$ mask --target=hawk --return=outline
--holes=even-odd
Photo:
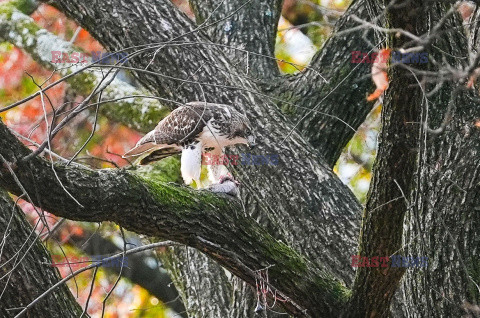
[[[215,156],[223,155],[225,147],[237,144],[246,144],[253,148],[255,140],[250,123],[247,117],[228,105],[203,102],[190,102],[172,111],[169,115],[159,122],[155,129],[151,131],[138,141],[135,147],[126,153],[124,157],[140,156],[145,154],[149,154],[140,160],[141,166],[176,154],[181,154],[181,173],[185,184],[191,184],[194,180],[197,187],[201,187],[200,177],[202,161],[202,156],[206,151]],[[222,183],[226,179],[232,180],[225,166],[217,164],[207,166],[210,181],[214,184]]]

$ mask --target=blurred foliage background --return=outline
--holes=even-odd
[[[312,0],[285,0],[281,19],[279,25],[275,52],[281,72],[289,73],[301,72],[331,33],[335,23],[349,5],[350,1]],[[78,157],[78,161],[98,168],[121,167],[129,164],[120,156],[137,143],[142,134],[100,116],[94,128],[94,114],[85,112],[59,133],[52,144],[56,152],[67,158],[71,157],[82,145],[95,128],[95,135]],[[380,106],[376,106],[346,148],[335,166],[335,171],[363,203],[369,187],[372,166],[375,156],[377,136],[380,124]],[[9,43],[0,43],[0,108],[38,91],[38,87],[32,82],[30,75],[39,83],[60,79],[58,75],[51,76],[51,71],[42,68],[25,53]],[[121,279],[107,302],[105,317],[168,317],[172,314],[159,300],[144,289],[126,279]],[[55,238],[47,240],[47,246],[53,255],[74,259],[85,256],[81,244],[76,243],[74,238],[87,238],[97,232],[121,248],[123,243],[117,226],[106,223],[101,225],[68,221],[64,221]],[[106,51],[88,33],[50,6],[42,3],[31,16],[38,25],[83,49],[87,52],[96,51]],[[2,119],[8,126],[27,138],[23,141],[29,146],[33,142],[42,142],[46,134],[41,98],[36,98],[20,106],[1,114]],[[117,274],[106,268],[100,268],[97,275],[88,308],[88,313],[93,317],[101,317],[102,301],[117,279]],[[68,110],[74,104],[82,101],[83,97],[78,95],[64,83],[52,89],[49,95],[55,108],[70,102],[64,109]],[[67,283],[83,307],[87,299],[92,278],[92,271],[87,271]],[[38,215],[30,204],[20,201],[22,207],[32,224],[38,223]],[[172,0],[189,18],[195,19],[186,0]],[[47,220],[52,227],[60,221],[55,216],[46,213]],[[58,266],[61,276],[67,276],[70,272],[69,266]],[[159,263],[152,254],[151,264],[154,268]],[[129,237],[134,237],[134,233],[128,233]]]

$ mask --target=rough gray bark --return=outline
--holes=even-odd
[[[428,124],[428,128],[437,131],[424,134],[420,143],[420,163],[416,171],[411,209],[407,210],[403,232],[404,254],[409,255],[423,255],[428,257],[428,267],[424,270],[408,270],[404,276],[395,307],[398,317],[476,317],[475,311],[467,309],[480,304],[480,219],[479,215],[480,199],[480,131],[479,126],[480,104],[477,79],[476,91],[466,90],[464,81],[446,86],[441,93],[434,96],[429,104],[422,107],[422,114]],[[447,59],[448,63],[458,69],[465,69],[467,62],[471,62],[478,52],[479,13],[478,9],[471,19],[473,25],[467,25],[474,55],[469,57],[467,36],[461,36],[455,31],[460,19],[448,19],[445,28],[445,34],[434,42],[435,46],[448,51],[453,55]]]
[[[321,164],[321,156],[295,133],[279,148],[278,143],[291,128],[278,113],[273,105],[255,95],[255,85],[243,78],[237,76],[236,70],[229,65],[228,59],[215,45],[189,45],[187,50],[177,46],[163,48],[149,69],[159,73],[154,75],[139,71],[139,81],[154,90],[161,96],[186,101],[206,98],[211,101],[230,103],[245,110],[254,123],[261,140],[257,153],[280,153],[280,167],[271,166],[257,167],[240,167],[236,173],[244,185],[244,201],[248,212],[261,217],[261,222],[269,224],[268,228],[295,248],[314,260],[343,281],[351,282],[352,270],[344,260],[353,252],[357,235],[359,205],[351,193],[326,166]],[[135,3],[103,1],[94,5],[88,2],[57,1],[53,4],[72,17],[88,30],[110,51],[143,44],[164,42],[195,29],[189,20],[178,12],[169,2]],[[208,39],[199,31],[182,36],[181,40],[208,43]],[[145,68],[151,59],[145,57],[129,60],[132,65]],[[197,83],[181,83],[165,75],[195,80]],[[295,224],[298,219],[303,219],[302,225],[288,228],[287,224]],[[306,202],[305,209],[298,210],[299,202]],[[291,193],[291,199],[285,200],[283,193]],[[117,15],[115,21],[108,19],[111,14]],[[155,30],[144,26],[155,25]],[[139,27],[121,27],[128,24]],[[204,83],[199,90],[198,82]],[[175,28],[170,28],[171,23],[175,23]],[[313,194],[309,189],[318,189]],[[112,32],[102,32],[107,28]],[[324,223],[324,228],[316,225]],[[285,203],[277,206],[278,201]],[[101,21],[101,28],[96,21]],[[195,73],[202,64],[201,70]]]
[[[382,111],[382,127],[372,183],[365,210],[359,254],[367,257],[396,255],[420,257],[428,257],[428,268],[361,267],[358,271],[345,317],[385,317],[390,315],[390,303],[402,278],[403,285],[393,317],[457,317],[465,313],[461,307],[463,302],[478,303],[478,278],[479,218],[475,210],[479,203],[478,190],[480,178],[479,171],[480,160],[476,154],[480,149],[479,130],[473,127],[479,111],[478,99],[465,89],[465,82],[455,85],[446,84],[425,102],[424,88],[427,92],[434,90],[434,84],[428,84],[428,75],[415,78],[409,69],[398,67],[389,73],[390,83]],[[417,35],[433,31],[450,7],[441,3],[428,6],[417,2],[411,2],[400,8],[390,10],[387,14],[388,24],[393,28],[400,28]],[[438,36],[425,40],[425,47],[431,46],[440,49],[430,51],[431,63],[427,67],[434,75],[440,69],[433,64],[433,59],[440,60],[445,50],[451,54],[448,63],[459,69],[465,66],[467,51],[466,37],[454,28],[462,23],[454,13],[437,30]],[[409,47],[410,39],[403,36],[393,36],[388,39],[390,48]],[[452,116],[442,131],[433,132],[428,129],[442,127],[442,122]],[[426,66],[416,68],[427,70]]]
[[[275,59],[274,52],[278,22],[281,12],[283,0],[226,1],[222,0],[189,0],[196,17],[197,25],[213,25],[205,30],[209,37],[216,43],[223,44],[239,50],[225,48],[232,64],[242,68],[245,74],[263,81],[271,79],[276,76],[281,76]],[[213,22],[222,20],[219,24]]]
[[[275,239],[261,226],[252,219],[239,213],[240,203],[232,199],[212,194],[207,191],[200,192],[184,187],[169,185],[152,178],[148,179],[132,172],[121,170],[100,170],[94,171],[79,167],[67,167],[63,164],[56,164],[56,176],[48,162],[40,158],[33,158],[27,161],[21,159],[30,153],[8,130],[4,125],[0,123],[0,152],[10,164],[18,179],[28,193],[38,194],[32,198],[35,204],[57,215],[71,219],[94,222],[105,221],[113,221],[125,228],[135,232],[165,239],[171,239],[200,250],[249,284],[254,285],[258,277],[254,271],[276,264],[269,270],[271,286],[285,295],[289,299],[283,304],[290,313],[300,315],[313,315],[317,313],[336,314],[340,309],[340,305],[346,301],[347,291],[341,282],[318,264],[301,255],[284,243]],[[17,195],[21,195],[22,191],[8,169],[5,163],[0,171],[0,185]],[[77,203],[66,193],[65,189],[77,199]],[[318,290],[317,294],[312,294],[309,290]],[[62,184],[57,180],[57,175]]]
[[[412,198],[417,198],[415,205],[405,213],[405,226],[403,233],[404,255],[428,256],[428,268],[424,269],[407,270],[402,281],[402,288],[399,297],[399,317],[458,317],[466,314],[466,304],[478,305],[480,301],[480,229],[479,209],[480,205],[480,139],[479,129],[473,125],[478,121],[480,105],[478,97],[466,92],[461,92],[453,99],[454,107],[451,120],[441,135],[427,135],[422,154],[423,165],[416,172],[416,183]],[[445,104],[451,96],[443,95],[437,99],[443,103],[429,106],[430,128],[439,127],[447,111]]]
[[[57,269],[51,266],[52,261],[49,253],[39,240],[34,230],[26,220],[24,215],[4,190],[0,188],[0,231],[1,235],[0,252],[0,275],[1,279],[0,290],[0,315],[5,318],[13,317],[33,300],[61,279]],[[79,317],[82,310],[65,284],[55,290],[52,294],[42,300],[30,310],[30,317],[45,317],[45,312],[51,318]]]
[[[369,108],[364,99],[367,84],[360,82],[357,90],[352,90],[356,82],[348,76],[336,98],[327,95],[352,69],[349,52],[366,48],[346,35],[330,41],[314,60],[312,67],[330,63],[338,66],[326,70],[334,81],[322,86],[317,72],[308,70],[289,79],[291,89],[278,94],[284,101],[269,101],[263,94],[268,93],[275,96],[280,88],[257,83],[244,75],[231,62],[231,57],[212,39],[201,28],[197,31],[193,24],[167,1],[149,2],[91,1],[60,0],[53,4],[86,28],[109,50],[118,50],[147,43],[162,43],[147,54],[129,61],[140,82],[161,96],[184,102],[197,99],[234,104],[251,118],[261,139],[260,153],[280,153],[281,167],[240,167],[235,171],[243,183],[243,202],[248,213],[256,218],[267,231],[258,229],[258,224],[233,212],[240,207],[217,198],[148,182],[139,181],[128,172],[91,172],[59,168],[68,188],[75,196],[93,199],[92,211],[87,212],[72,203],[48,172],[45,163],[41,169],[38,160],[33,161],[38,182],[56,186],[56,194],[68,205],[68,211],[52,203],[41,201],[55,213],[83,220],[111,219],[125,225],[124,213],[133,212],[139,218],[135,205],[149,208],[157,219],[142,215],[137,224],[128,224],[132,230],[158,236],[156,225],[169,237],[202,250],[248,282],[254,284],[250,270],[258,269],[271,263],[263,252],[271,244],[277,247],[271,279],[283,292],[288,291],[292,299],[310,308],[309,314],[316,317],[337,315],[344,304],[345,289],[340,288],[340,298],[318,300],[322,295],[304,295],[318,288],[312,280],[312,274],[333,283],[325,292],[339,288],[339,280],[349,285],[352,279],[350,260],[356,242],[359,205],[348,190],[342,185],[329,169],[352,133],[335,119],[319,113],[311,113],[318,121],[311,120],[299,126],[307,140],[296,132],[284,143],[279,142],[293,126],[287,117],[279,114],[274,104],[299,104],[307,109],[316,107],[334,116],[349,113],[344,120],[355,128],[361,123]],[[376,176],[364,223],[361,252],[388,252],[401,244],[403,226],[410,228],[403,221],[406,208],[396,200],[386,205],[399,188],[391,180],[396,179],[402,189],[411,190],[404,195],[410,199],[423,188],[415,185],[419,164],[414,159],[421,154],[422,139],[413,133],[421,130],[407,125],[404,121],[424,119],[417,88],[414,95],[402,86],[401,75],[393,79],[383,117],[392,119],[384,130]],[[374,281],[369,271],[363,270],[358,274],[353,293],[351,315],[375,317],[387,313],[392,294],[401,275],[393,275]],[[206,304],[214,313],[225,313],[220,306],[233,298],[225,296],[229,286],[217,267],[212,267],[212,276],[204,281],[205,285],[193,288],[194,292],[209,289],[213,280],[219,277],[226,289],[205,293],[221,305]],[[288,256],[298,260],[286,246],[273,240],[270,235],[280,238],[304,256],[308,274],[298,277],[298,264],[287,263]],[[92,187],[100,177],[126,190],[121,195],[116,191],[92,194]],[[376,14],[377,2],[354,2],[351,10],[361,17]],[[144,189],[152,190],[163,199],[174,200],[165,208],[165,202],[139,202],[138,195],[148,198],[151,192]],[[118,203],[114,212],[100,211],[99,195]],[[201,211],[192,202],[203,204],[207,211],[205,225],[190,218]],[[332,59],[337,45],[343,45],[348,61],[337,62]],[[31,186],[31,177],[24,174],[28,163],[18,162],[16,172],[23,175],[22,181]],[[381,206],[381,211],[398,210],[394,218],[372,216],[373,210]],[[187,298],[193,301],[192,309],[196,315],[205,312],[190,292]],[[12,138],[0,151],[13,160],[11,145],[15,143]],[[18,192],[8,175],[3,173],[5,186],[11,191]],[[387,151],[398,146],[399,165]],[[456,280],[456,286],[470,286],[464,275]],[[399,103],[403,98],[416,106],[404,110]],[[478,205],[474,199],[464,201],[473,212]],[[339,29],[354,25],[348,19],[341,19]],[[468,136],[478,137],[478,131],[470,123]],[[240,233],[242,249],[230,241]],[[474,179],[465,193],[471,195],[478,179]],[[248,270],[238,268],[238,257],[249,266]],[[440,145],[452,147],[453,136]],[[419,299],[410,298],[409,308],[416,306]],[[470,240],[463,243],[478,255]],[[286,310],[300,314],[292,303]],[[433,219],[433,209],[428,211],[428,223]],[[189,199],[180,203],[173,194]],[[159,47],[154,63],[146,67]],[[434,7],[440,14],[445,13],[445,7]],[[361,64],[359,78],[368,68]],[[445,108],[445,99],[440,99],[439,108]],[[392,232],[374,227],[383,224]],[[202,237],[213,237],[214,246]],[[296,268],[285,277],[285,268]],[[202,262],[202,257],[195,253],[196,262]],[[391,138],[397,133],[406,139]],[[450,159],[453,164],[458,163],[459,157]],[[476,232],[467,231],[469,240]],[[470,141],[465,146],[478,146]],[[410,24],[424,20],[422,16]],[[352,37],[359,37],[361,33],[355,32]],[[348,101],[352,102],[352,111],[348,107]],[[188,279],[184,289],[190,289]],[[393,20],[395,26],[403,21]],[[242,36],[233,37],[241,42]],[[444,286],[448,294],[451,287]],[[461,119],[466,123],[472,118]]]

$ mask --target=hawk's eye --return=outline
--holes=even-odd
[[[242,126],[242,130],[244,135],[246,136],[250,134],[250,130],[247,124],[245,123],[243,123]]]

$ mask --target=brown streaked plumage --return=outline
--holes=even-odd
[[[194,179],[199,186],[200,182],[201,159],[202,154],[208,150],[218,154],[223,152],[224,147],[239,143],[252,144],[254,140],[249,121],[246,117],[229,105],[200,102],[191,102],[174,110],[158,124],[156,128],[139,140],[135,147],[126,153],[124,157],[140,156],[147,154],[139,163],[145,164],[165,158],[172,155],[182,153],[181,168],[182,176],[186,184],[190,184]],[[219,182],[221,175],[225,174],[226,168],[222,166],[208,166],[212,183]]]

